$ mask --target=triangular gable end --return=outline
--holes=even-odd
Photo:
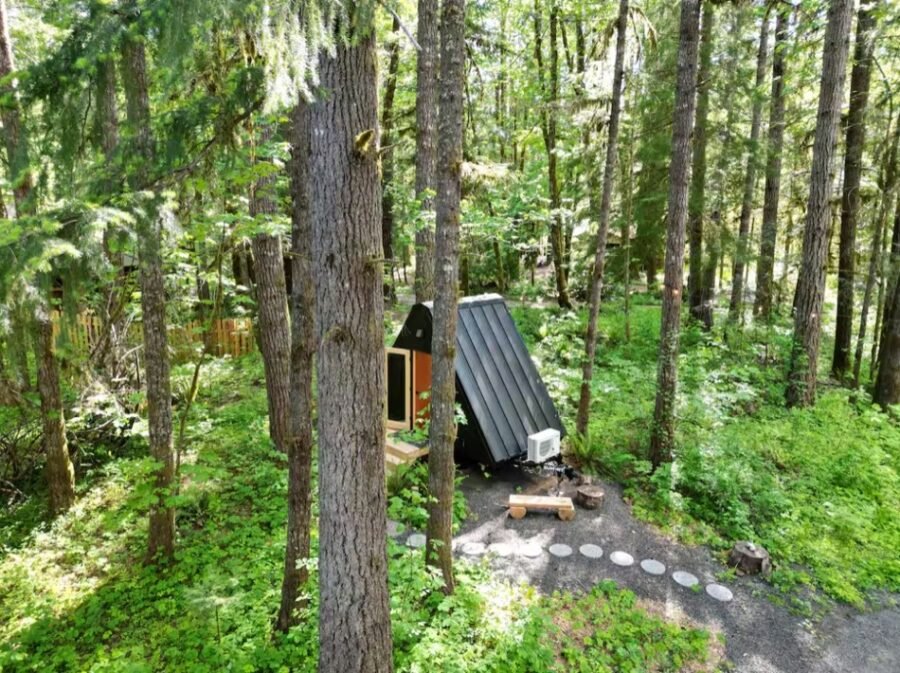
[[[494,294],[466,298],[459,301],[456,365],[457,398],[467,418],[467,424],[460,427],[456,451],[461,457],[487,464],[494,464],[522,456],[527,450],[527,436],[551,427],[565,433],[560,417],[502,297]],[[394,347],[431,353],[432,303],[416,304],[411,310],[395,342]]]

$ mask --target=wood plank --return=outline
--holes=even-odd
[[[389,435],[386,439],[385,446],[386,452],[406,459],[413,460],[428,455],[429,451],[429,446],[421,447],[402,441],[393,435]]]
[[[574,505],[571,498],[565,497],[542,496],[532,495],[510,494],[508,507],[520,507],[530,509],[550,510],[554,511],[559,510],[574,510]]]

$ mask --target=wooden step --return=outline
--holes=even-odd
[[[411,461],[424,456],[429,453],[428,447],[419,447],[399,439],[394,435],[388,435],[385,442],[385,447],[386,453],[392,454],[405,460]]]
[[[385,453],[385,464],[386,472],[390,473],[396,470],[397,466],[405,464],[408,462],[403,459],[388,453]]]
[[[510,516],[516,519],[522,519],[529,510],[551,511],[556,512],[558,517],[565,521],[573,519],[575,515],[575,509],[571,497],[560,497],[529,495],[510,494],[508,504]]]

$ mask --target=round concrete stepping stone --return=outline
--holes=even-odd
[[[699,582],[698,578],[694,575],[688,572],[679,570],[672,573],[672,577],[675,582],[682,586],[689,588],[696,586]]]
[[[540,545],[533,543],[524,543],[518,547],[518,554],[530,558],[534,558],[539,556],[543,553]]]
[[[405,529],[404,525],[402,523],[392,520],[388,519],[387,524],[387,532],[390,537],[396,537],[403,533]]]
[[[593,559],[598,559],[602,557],[603,551],[601,547],[597,545],[591,544],[585,544],[580,546],[579,551],[582,555],[588,558]]]
[[[615,551],[610,554],[610,560],[616,565],[624,567],[631,566],[634,562],[634,558],[628,553],[621,551]]]
[[[481,542],[474,542],[468,542],[463,545],[461,549],[462,553],[468,555],[477,556],[482,555],[486,552],[487,548],[485,544]]]
[[[666,566],[662,563],[654,559],[644,559],[639,563],[642,569],[649,574],[654,575],[660,575],[664,574],[666,570]]]
[[[498,543],[492,543],[488,546],[487,551],[492,554],[502,557],[510,556],[514,550],[512,545],[507,543],[500,542]]]
[[[565,544],[558,543],[550,546],[548,550],[551,554],[557,557],[562,558],[570,556],[573,552],[572,548]]]
[[[409,547],[416,548],[420,548],[425,546],[426,542],[426,538],[425,534],[419,533],[412,533],[407,539],[406,543]]]
[[[733,594],[731,590],[724,586],[716,583],[711,583],[706,586],[706,593],[716,600],[722,602],[730,602],[733,598]]]

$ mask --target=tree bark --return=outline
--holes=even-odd
[[[74,470],[68,450],[58,364],[54,352],[54,341],[53,326],[49,314],[45,308],[40,308],[36,323],[37,333],[35,343],[35,354],[38,367],[37,374],[41,405],[42,431],[42,439],[46,460],[46,475],[49,493],[50,513],[54,515],[64,512],[75,503],[75,481]]]
[[[840,380],[844,378],[850,368],[850,354],[853,317],[856,246],[856,234],[861,201],[860,188],[862,173],[862,157],[865,144],[866,117],[874,43],[874,35],[877,19],[873,12],[875,5],[874,0],[862,0],[857,15],[856,39],[851,77],[850,100],[846,126],[846,142],[841,207],[837,310],[832,370],[835,377]]]
[[[785,125],[785,109],[784,86],[786,68],[784,52],[787,46],[790,7],[783,3],[778,5],[772,65],[772,80],[766,153],[764,201],[759,253],[757,261],[756,293],[753,313],[766,322],[771,318],[775,252],[777,236],[783,138]]]
[[[633,132],[630,128],[627,137],[628,162],[623,167],[623,215],[621,227],[621,237],[623,249],[624,264],[623,281],[623,293],[624,331],[625,341],[629,343],[631,336],[631,318],[630,314],[631,294],[631,233],[633,218],[633,159],[634,137]]]
[[[308,580],[308,568],[304,561],[310,557],[310,530],[312,499],[313,407],[312,388],[313,360],[315,349],[315,290],[313,276],[312,236],[309,197],[309,104],[301,98],[295,107],[292,116],[291,162],[292,228],[291,274],[292,284],[290,388],[292,435],[288,447],[288,518],[284,573],[279,613],[276,622],[276,629],[285,633],[296,621],[296,609],[304,603],[299,600],[300,589]]]
[[[738,320],[743,311],[744,274],[747,261],[757,170],[759,159],[759,139],[761,134],[763,97],[762,92],[766,77],[768,50],[769,17],[767,15],[762,18],[759,43],[751,122],[751,127],[742,202],[739,223],[738,239],[733,268],[732,289],[729,308],[729,318],[733,323]]]
[[[9,16],[5,0],[0,0],[0,97],[12,100],[0,107],[0,120],[3,126],[3,134],[7,156],[9,180],[12,187],[16,213],[22,213],[29,209],[34,211],[34,204],[29,203],[33,197],[33,179],[31,175],[28,145],[22,126],[21,113],[16,86],[16,80],[12,78],[16,69],[9,29]]]
[[[256,297],[260,350],[263,359],[266,383],[269,426],[269,434],[277,450],[287,454],[291,433],[290,360],[291,339],[287,303],[287,294],[281,236],[269,233],[257,233],[252,240],[256,281]],[[250,192],[249,214],[260,224],[271,219],[279,211],[275,190],[275,173],[270,173],[256,179]],[[263,125],[259,133],[258,143],[261,147],[271,140],[273,130],[270,125]],[[257,156],[253,162],[271,164],[267,157]]]
[[[689,255],[689,277],[688,282],[689,310],[692,317],[701,321],[706,329],[710,329],[712,324],[712,297],[705,296],[703,277],[703,236],[707,163],[707,131],[712,73],[712,58],[715,15],[715,8],[712,2],[708,1],[702,4],[702,30],[700,40],[699,71],[697,76],[696,113],[693,134],[693,149],[690,190],[688,207]]]
[[[591,400],[591,386],[597,341],[598,317],[602,296],[603,281],[613,186],[616,168],[618,132],[620,119],[625,52],[626,34],[629,6],[629,0],[620,0],[616,26],[617,34],[611,108],[608,129],[608,135],[595,255],[590,287],[590,303],[585,345],[585,355],[582,364],[582,380],[576,422],[576,431],[582,436],[587,432]]]
[[[805,406],[815,402],[817,368],[826,272],[829,211],[832,187],[831,172],[836,148],[835,144],[842,104],[853,4],[852,0],[833,0],[830,6],[825,37],[821,83],[804,237],[802,259],[797,286],[793,342],[790,361],[786,399],[788,406]]]
[[[48,487],[50,514],[56,515],[69,509],[75,502],[74,470],[68,450],[58,364],[54,351],[54,333],[46,298],[49,294],[49,288],[45,288],[37,313],[34,346],[42,425],[42,439],[45,456],[45,469]],[[15,63],[9,31],[8,16],[5,0],[0,0],[0,82],[0,96],[12,99],[0,109],[0,120],[3,124],[10,180],[12,184],[16,217],[36,212],[30,168],[26,136],[21,126],[21,111],[14,82],[11,78],[15,71]],[[27,349],[27,337],[21,307],[13,319],[13,339],[16,358],[23,389],[30,388]]]
[[[415,236],[416,259],[414,284],[417,303],[434,299],[434,249],[435,245],[433,192],[436,185],[437,103],[438,80],[438,0],[418,0],[417,41],[420,47],[417,58],[416,111],[416,154],[415,187],[416,197],[421,205],[421,220],[417,225]]]
[[[900,402],[900,283],[895,283],[892,295],[889,299],[889,311],[886,307],[884,328],[877,376],[873,393],[873,400],[885,409]]]
[[[159,556],[170,561],[174,554],[175,532],[175,509],[167,502],[175,482],[172,436],[172,411],[164,278],[161,253],[162,239],[161,219],[157,212],[158,196],[154,194],[146,204],[147,213],[139,215],[139,255],[142,319],[150,453],[159,465],[155,477],[157,498],[150,511],[147,561],[152,562]],[[150,110],[145,47],[140,38],[131,35],[122,44],[122,71],[127,107],[127,121],[131,128],[133,151],[137,156],[137,165],[131,176],[131,188],[135,191],[146,189],[154,156],[154,144],[150,124]]]
[[[377,98],[374,29],[369,20],[354,26],[349,45],[339,40],[334,57],[322,55],[319,71],[322,89],[329,94],[310,108],[310,200],[313,229],[313,269],[316,286],[319,476],[319,672],[324,673],[376,673],[392,671],[392,657],[386,547],[386,496],[384,482],[385,398],[380,191],[378,168]]]
[[[550,237],[558,304],[563,308],[571,308],[571,303],[568,293],[565,261],[565,243],[561,211],[561,203],[556,151],[557,129],[557,110],[559,90],[559,72],[557,34],[559,15],[559,8],[556,0],[551,0],[550,13],[550,35],[549,92],[545,86],[543,57],[542,14],[540,2],[535,0],[534,15],[534,51],[538,74],[541,97],[541,128],[548,159],[548,185],[550,201]]]
[[[400,20],[394,15],[390,36],[391,41],[388,46],[388,64],[387,75],[384,87],[383,103],[381,121],[382,151],[382,241],[384,256],[392,280],[384,285],[384,297],[393,300],[395,296],[394,281],[394,268],[397,263],[394,259],[393,240],[394,220],[392,186],[394,170],[393,147],[393,126],[394,102],[396,90],[400,51],[399,46]]]
[[[898,283],[898,277],[900,262],[900,198],[895,208],[892,232],[889,242],[885,240],[885,250],[883,254],[888,254],[889,249],[889,257],[886,270],[881,274],[877,304],[878,311],[871,354],[871,378],[877,381],[877,373],[881,362],[885,356],[884,347],[887,342],[888,332],[891,322],[892,305],[891,300],[895,287]]]
[[[455,467],[454,463],[456,379],[455,361],[456,345],[461,179],[461,168],[463,156],[463,104],[465,69],[465,0],[443,0],[441,22],[441,87],[439,115],[438,176],[436,238],[435,293],[432,341],[432,379],[429,472],[429,491],[432,497],[429,509],[426,560],[440,569],[446,593],[453,593],[455,585],[452,560],[452,523]]]
[[[684,254],[691,158],[691,134],[694,118],[697,78],[698,40],[700,13],[700,0],[682,0],[681,5],[677,75],[669,183],[665,269],[656,397],[650,449],[651,462],[656,467],[671,459],[675,445],[675,400],[677,389],[677,362],[680,328],[680,312],[682,301]]]

